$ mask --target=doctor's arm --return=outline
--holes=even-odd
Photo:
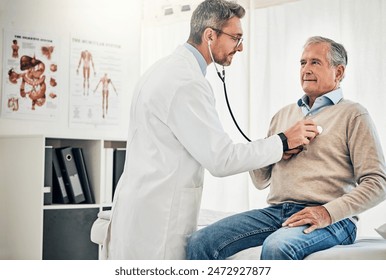
[[[188,152],[205,168],[213,175],[219,177],[226,176],[264,167],[279,161],[282,157],[283,153],[283,146],[280,137],[276,135],[247,143],[234,143],[224,130],[219,119],[215,106],[215,99],[209,84],[201,81],[193,81],[180,88],[176,92],[170,109],[167,123],[179,141]]]

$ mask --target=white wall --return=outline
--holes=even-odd
[[[62,85],[62,99],[59,117],[57,121],[42,121],[20,120],[0,118],[0,135],[29,134],[44,134],[49,136],[72,137],[94,137],[125,138],[127,130],[129,107],[133,87],[139,76],[140,55],[140,28],[142,9],[142,1],[111,0],[107,1],[95,0],[36,0],[32,1],[20,0],[0,0],[0,28],[33,32],[52,34],[60,38],[60,58],[64,83]],[[74,33],[101,40],[119,41],[122,45],[124,68],[124,82],[123,91],[120,95],[120,101],[122,106],[119,125],[102,127],[97,129],[89,125],[78,128],[69,128],[69,69],[70,47],[70,35]],[[1,50],[3,48],[3,35],[0,39]],[[2,56],[0,60],[2,66],[4,62]],[[3,70],[1,66],[0,74],[4,75]]]

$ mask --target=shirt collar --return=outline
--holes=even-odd
[[[207,68],[207,64],[203,56],[202,55],[195,47],[188,43],[184,43],[184,45],[195,57],[199,64],[201,70],[204,76],[206,75]]]
[[[336,105],[343,97],[342,89],[340,88],[338,88],[325,94],[319,97],[322,98],[326,98],[334,105]],[[304,105],[308,106],[308,97],[307,95],[303,95],[302,98],[299,99],[297,103],[299,107],[303,106]]]

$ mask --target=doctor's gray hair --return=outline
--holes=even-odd
[[[346,66],[348,61],[348,58],[347,53],[343,45],[336,42],[330,39],[324,37],[318,36],[313,36],[315,37],[310,37],[306,42],[304,46],[304,48],[312,44],[321,43],[327,43],[330,45],[330,49],[327,55],[329,57],[327,57],[331,66],[335,66],[341,65]]]
[[[219,0],[206,0],[200,3],[193,13],[191,18],[190,27],[190,32],[189,41],[195,44],[201,44],[202,40],[202,35],[206,28],[210,27],[220,30],[225,26],[228,20],[234,17],[242,18],[245,14],[245,9],[240,5],[235,2],[231,1]]]

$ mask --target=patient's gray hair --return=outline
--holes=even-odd
[[[231,1],[219,0],[206,0],[200,3],[193,13],[191,18],[190,27],[190,32],[189,41],[195,44],[201,44],[202,40],[202,35],[205,29],[209,27],[214,28],[221,30],[226,24],[228,20],[234,17],[242,18],[245,14],[245,9],[240,5],[235,2]]]
[[[347,53],[343,45],[332,40],[331,39],[319,36],[313,36],[315,37],[310,37],[306,42],[304,46],[304,48],[312,44],[319,43],[327,43],[330,45],[330,49],[328,53],[328,57],[327,57],[331,66],[335,66],[341,65],[346,66],[348,61]]]

